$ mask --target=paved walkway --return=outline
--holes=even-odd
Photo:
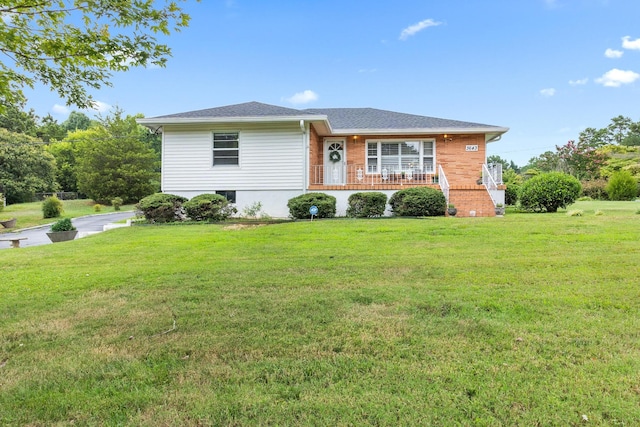
[[[120,212],[91,215],[72,219],[73,225],[77,228],[79,232],[76,239],[91,234],[104,231],[105,227],[117,222],[134,217],[136,213],[132,211]],[[20,247],[36,246],[50,244],[51,242],[46,234],[50,229],[50,225],[46,225],[20,230],[13,232],[0,234],[0,239],[16,237],[25,237],[28,239],[20,241]],[[11,248],[11,242],[2,241],[0,244],[0,249],[6,249]]]

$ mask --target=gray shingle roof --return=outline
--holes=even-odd
[[[378,129],[455,129],[490,128],[494,126],[475,123],[408,114],[370,108],[330,108],[326,109],[309,109],[303,110],[310,113],[326,115],[334,130],[347,129],[365,129],[369,130]]]
[[[245,103],[154,117],[147,119],[138,119],[141,124],[155,124],[183,122],[196,122],[219,121],[226,118],[233,119],[270,118],[285,120],[289,119],[299,119],[322,120],[326,117],[333,132],[345,132],[349,131],[371,133],[378,131],[388,131],[409,132],[414,129],[424,132],[430,130],[452,132],[459,130],[463,132],[501,133],[506,132],[507,128],[496,126],[416,115],[370,108],[338,108],[308,109],[300,110],[256,102]]]
[[[255,102],[248,102],[246,103],[238,104],[219,107],[166,115],[155,117],[156,119],[167,118],[195,118],[248,117],[270,117],[283,116],[281,117],[291,116],[312,115],[312,113],[308,113],[301,110],[293,109]]]

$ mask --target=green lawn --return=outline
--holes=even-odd
[[[42,202],[28,203],[7,205],[0,213],[0,220],[13,218],[17,218],[16,229],[8,230],[0,227],[0,234],[24,228],[47,224],[55,222],[56,218],[43,219]],[[114,208],[110,206],[102,206],[100,212],[95,211],[95,203],[90,200],[67,200],[62,202],[64,211],[61,217],[76,217],[98,213],[114,212]],[[134,209],[134,205],[121,206],[121,210],[125,211]]]
[[[254,227],[213,225],[141,226],[118,229],[66,243],[0,251],[0,425],[142,425],[147,426],[212,425],[460,425],[497,426],[636,425],[640,417],[640,292],[638,279],[640,254],[640,202],[580,202],[570,208],[583,210],[585,215],[508,213],[504,218],[454,218],[303,221]]]

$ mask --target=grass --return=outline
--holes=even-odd
[[[0,219],[4,219],[17,218],[17,229],[27,228],[40,225],[44,225],[55,222],[56,218],[43,218],[42,207],[42,202],[34,202],[32,203],[25,203],[8,205],[0,213]],[[69,217],[71,218],[95,214],[94,207],[95,203],[90,200],[62,200],[64,212],[61,217]],[[100,213],[106,213],[115,211],[112,207],[103,205]],[[122,211],[133,210],[133,205],[120,206]],[[16,230],[9,230],[0,228],[0,234]]]
[[[240,228],[217,225],[135,227],[115,230],[68,243],[3,251],[0,267],[0,425],[378,425],[634,425],[640,417],[640,294],[636,285],[640,250],[640,220],[637,203],[580,202],[570,208],[583,210],[584,215],[507,213],[504,218],[451,218],[308,221]]]

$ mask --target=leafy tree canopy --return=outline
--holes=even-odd
[[[190,17],[177,4],[187,0],[36,0],[3,0],[0,5],[0,52],[4,53],[0,68],[0,103],[7,105],[14,104],[24,98],[22,90],[25,86],[32,87],[38,82],[48,86],[69,104],[84,108],[91,108],[93,101],[89,89],[98,89],[103,85],[110,85],[111,72],[125,71],[133,67],[154,65],[163,67],[171,53],[169,46],[158,42],[156,35],[167,35],[188,25]]]
[[[98,202],[107,203],[115,197],[120,197],[126,202],[137,201],[157,190],[157,156],[144,140],[147,129],[137,124],[136,120],[137,116],[124,116],[121,110],[116,109],[111,115],[99,119],[100,123],[86,130],[73,132],[64,140],[74,146],[78,190]]]
[[[24,112],[25,104],[22,100],[16,103],[3,103],[0,99],[0,127],[11,132],[20,133],[32,136],[37,136],[37,126],[38,117],[33,109]],[[0,79],[2,78],[0,72]]]
[[[0,184],[4,189],[7,203],[31,202],[36,192],[48,192],[57,190],[57,185],[55,181],[55,174],[56,170],[55,161],[52,155],[44,150],[43,145],[34,138],[27,135],[8,131],[0,128]]]
[[[92,125],[93,121],[87,116],[83,112],[72,111],[69,115],[67,119],[62,123],[62,127],[67,131],[86,130]]]

